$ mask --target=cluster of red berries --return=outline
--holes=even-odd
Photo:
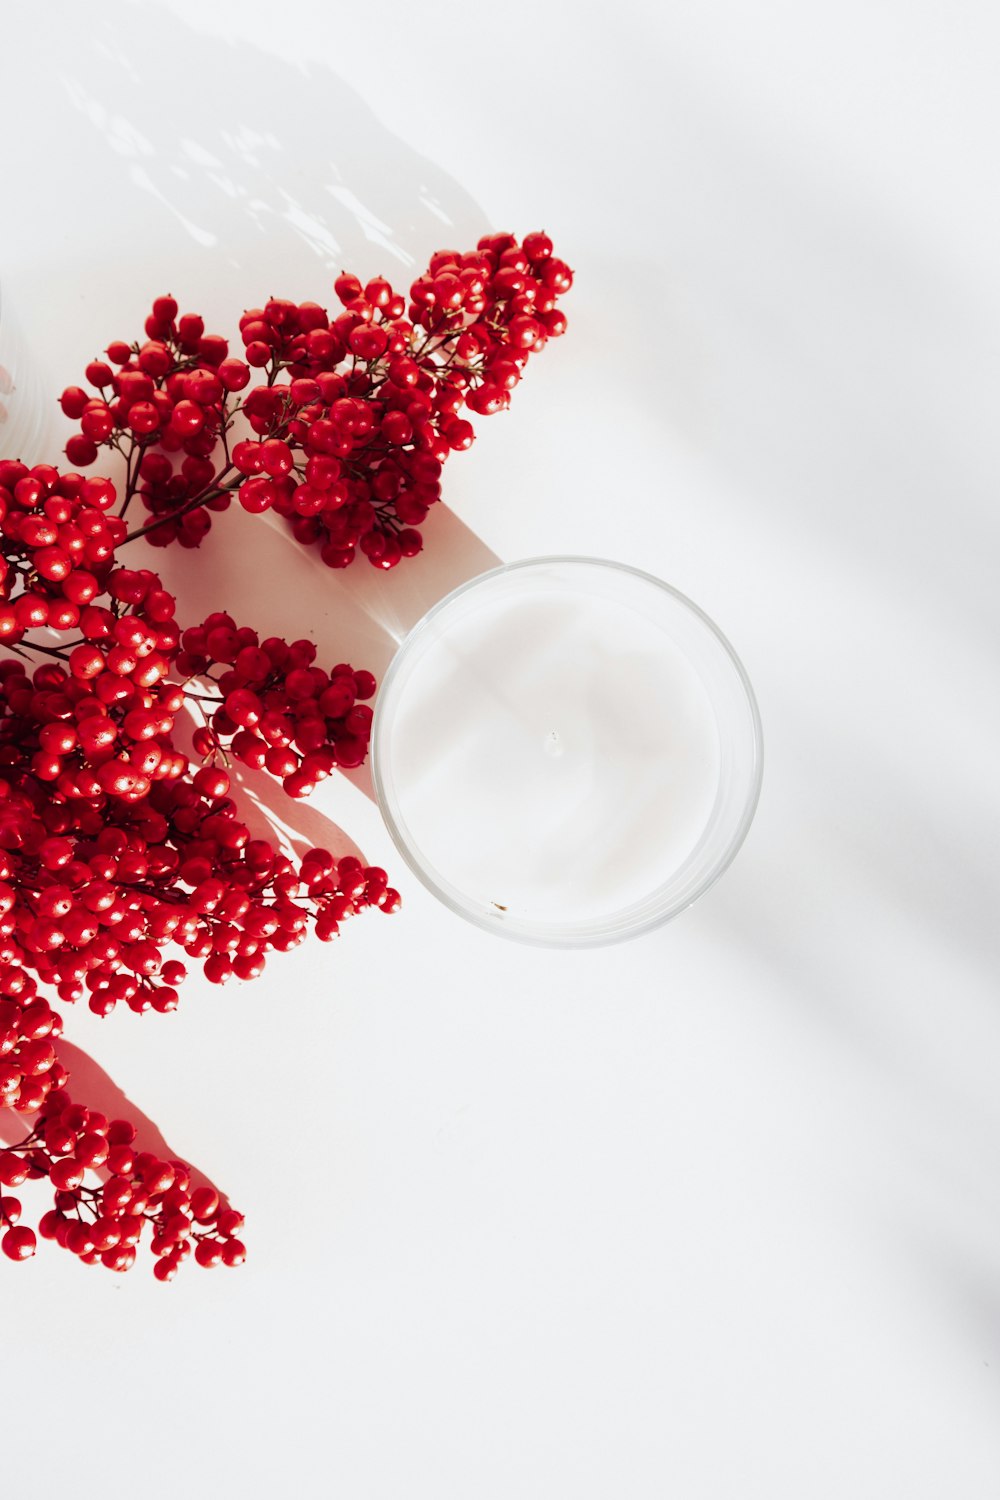
[[[167,950],[179,947],[214,983],[258,977],[271,951],[287,951],[311,933],[329,942],[348,918],[371,906],[391,914],[400,903],[383,870],[312,848],[297,865],[241,822],[223,763],[229,755],[279,777],[290,796],[303,796],[337,766],[357,766],[367,752],[375,678],[346,664],[320,670],[312,642],[260,638],[220,612],[187,631],[176,624],[174,600],[151,570],[122,568],[116,553],[126,538],[112,482],[0,460],[0,638],[15,654],[0,661],[0,1106],[27,1117],[61,1099],[69,1077],[56,1052],[63,1021],[49,1000],[86,1004],[101,1017],[123,1004],[137,1013],[175,1010],[188,965]],[[185,1170],[173,1163],[171,1184],[150,1192],[150,1173],[168,1168],[140,1154],[138,1178],[111,1212],[101,1197],[100,1233],[67,1216],[69,1193],[98,1204],[97,1191],[69,1181],[75,1169],[51,1154],[55,1124],[41,1141],[37,1131],[0,1158],[5,1186],[47,1173],[57,1188],[56,1208],[41,1226],[83,1257],[122,1271],[132,1263],[138,1232],[152,1219],[159,1276],[171,1274],[192,1243],[180,1226]],[[15,1200],[3,1199],[6,1253],[24,1259],[36,1244]],[[194,1257],[200,1264],[237,1263],[229,1233],[202,1232]],[[175,718],[193,704],[207,720],[194,734],[195,766],[174,742]],[[126,1225],[116,1239],[106,1221],[118,1215]],[[88,1161],[73,1159],[100,1172],[104,1159]],[[160,1222],[162,1197],[171,1229]]]
[[[94,394],[71,386],[60,401],[81,429],[66,445],[73,472],[0,459],[0,644],[14,654],[0,660],[0,1107],[34,1119],[30,1134],[0,1154],[0,1188],[48,1177],[56,1195],[38,1230],[88,1262],[125,1271],[147,1223],[158,1277],[166,1281],[191,1253],[198,1265],[239,1264],[241,1218],[210,1188],[194,1187],[188,1167],[136,1149],[133,1126],[70,1101],[58,1048],[63,1019],[51,1002],[85,1003],[102,1018],[121,1005],[137,1013],[174,1010],[188,969],[171,944],[215,983],[258,977],[272,951],[287,951],[311,935],[330,942],[346,920],[372,906],[391,914],[400,904],[384,870],[313,847],[295,862],[241,821],[226,768],[233,761],[276,777],[291,797],[304,797],[336,769],[359,766],[368,752],[375,678],[345,663],[320,667],[311,641],[261,637],[220,610],[186,629],[155,571],[121,566],[119,548],[137,538],[196,547],[233,494],[248,512],[275,511],[334,568],[350,563],[357,549],[384,569],[421,549],[418,527],[439,495],[442,462],[474,438],[462,407],[483,415],[504,408],[529,356],[566,326],[555,302],[572,278],[545,235],[489,235],[471,253],[439,252],[403,300],[384,279],[337,278],[341,313],[275,299],[242,318],[243,360],[167,296],[155,301],[142,344],[113,343],[85,372]],[[37,1247],[17,1196],[0,1195],[0,1246],[11,1260],[27,1259]],[[79,474],[103,448],[117,451],[123,483]],[[196,765],[175,741],[178,714],[189,707],[202,715],[192,741]],[[149,519],[130,533],[124,515],[137,497]]]
[[[314,930],[322,939],[335,936],[343,920],[374,904],[391,913],[400,900],[380,868],[363,866],[351,855],[336,862],[325,850],[309,849],[297,867],[266,839],[252,839],[231,798],[213,795],[226,789],[225,775],[205,767],[192,778],[158,783],[136,811],[54,804],[25,784],[0,783],[7,802],[0,816],[0,995],[30,1009],[39,983],[66,1003],[86,1002],[94,1013],[106,1017],[121,1002],[137,1013],[175,1010],[187,967],[163,952],[171,943],[199,962],[211,982],[258,977],[271,950],[288,951]],[[6,1103],[22,1111],[36,1106],[37,1082],[29,1086],[8,1070],[18,1063],[16,1045],[26,1037],[21,1022],[0,1043],[0,1090]],[[30,1010],[31,1066],[19,1070],[32,1079],[45,1072],[37,1054],[38,1026],[52,1021]],[[218,783],[206,793],[206,780]]]
[[[237,628],[230,614],[215,612],[199,626],[183,632],[175,667],[180,674],[212,680],[219,695],[194,738],[195,749],[206,758],[224,749],[248,768],[267,771],[281,780],[285,792],[296,798],[307,796],[336,768],[353,768],[363,763],[368,751],[373,710],[363,700],[373,697],[377,683],[372,673],[341,663],[327,671],[315,665],[316,649],[311,641],[268,638],[261,642],[253,629]]]
[[[257,514],[271,509],[286,518],[297,541],[317,546],[326,565],[344,568],[360,553],[385,570],[422,549],[421,524],[440,495],[442,465],[450,453],[470,448],[475,432],[461,410],[484,416],[506,408],[529,357],[567,327],[556,300],[572,285],[572,273],[544,233],[531,233],[520,243],[510,234],[485,235],[473,252],[438,251],[410,289],[409,302],[381,275],[366,282],[344,272],[334,285],[342,310],[332,317],[320,304],[274,298],[242,315],[243,360],[230,356],[226,339],[205,333],[201,317],[183,315],[172,296],[155,300],[142,343],[113,342],[85,371],[95,395],[76,385],[62,392],[62,409],[81,426],[65,450],[74,467],[91,464],[102,446],[118,449],[128,458],[128,499],[136,492],[152,518],[142,530],[154,545],[198,546],[211,525],[210,511],[227,508],[234,493],[245,510]]]
[[[148,1225],[155,1275],[161,1282],[172,1279],[183,1260],[192,1254],[200,1266],[241,1265],[246,1253],[239,1236],[244,1217],[224,1203],[212,1186],[194,1186],[188,1166],[179,1160],[166,1161],[136,1147],[134,1126],[124,1119],[108,1120],[104,1115],[71,1102],[63,1088],[53,1089],[40,1106],[35,1126],[14,1152],[0,1150],[0,1187],[19,1188],[26,1180],[48,1178],[54,1190],[54,1206],[41,1216],[37,1232],[79,1257],[85,1264],[98,1264],[121,1273],[133,1264],[141,1235]],[[0,1197],[0,1248],[10,1260],[24,1260],[36,1253],[36,1233],[19,1222],[23,1204],[13,1193]]]
[[[48,627],[63,631],[77,627],[85,610],[103,589],[101,581],[109,574],[116,548],[125,540],[127,528],[120,516],[108,513],[117,500],[116,489],[108,480],[59,471],[45,464],[29,470],[22,464],[0,460],[0,644],[16,644],[27,632]]]
[[[5,962],[0,965],[0,1107],[17,1108],[24,1114],[40,1108],[51,1090],[65,1085],[69,1076],[56,1056],[54,1042],[62,1033],[62,1018],[37,991],[36,980],[17,963]],[[0,891],[0,908],[4,913],[3,926],[13,906],[8,885]],[[3,939],[5,951],[9,952],[9,942]]]

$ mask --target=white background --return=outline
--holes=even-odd
[[[747,845],[721,884],[673,925],[632,944],[582,955],[525,950],[466,927],[410,879],[362,790],[325,787],[309,830],[323,843],[331,819],[399,878],[405,911],[358,920],[338,944],[276,958],[262,982],[217,989],[193,979],[175,1018],[72,1015],[68,1030],[161,1132],[247,1211],[248,1265],[155,1283],[145,1258],[123,1279],[46,1246],[26,1265],[0,1264],[3,1488],[70,1488],[77,1496],[330,1495],[347,1500],[992,1499],[1000,1493],[1000,1010],[997,955],[998,130],[996,9],[982,0],[562,4],[143,3],[5,5],[0,36],[2,274],[53,397],[111,337],[134,336],[152,296],[170,290],[221,333],[269,293],[327,301],[339,267],[408,280],[439,245],[470,246],[489,228],[547,229],[577,272],[567,336],[535,361],[506,416],[482,421],[474,450],[450,462],[426,558],[391,577],[332,574],[249,517],[224,518],[199,554],[163,558],[186,607],[215,606],[381,668],[388,637],[453,582],[501,558],[565,551],[611,556],[656,572],[699,602],[733,639],[759,692],[767,748],[764,793]]]

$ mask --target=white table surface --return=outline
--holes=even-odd
[[[405,909],[273,962],[262,982],[218,989],[192,979],[175,1018],[71,1015],[67,1035],[248,1215],[246,1267],[153,1281],[147,1257],[122,1278],[45,1245],[27,1265],[0,1264],[3,1491],[101,1496],[337,1496],[339,1500],[747,1500],[994,1500],[1000,1492],[1000,1010],[997,929],[998,359],[997,14],[985,0],[951,3],[453,4],[102,3],[5,6],[2,21],[1,272],[54,396],[110,338],[137,333],[150,298],[166,290],[233,336],[240,311],[270,293],[327,301],[339,267],[409,279],[431,251],[495,228],[546,228],[577,272],[568,334],[534,362],[506,417],[483,420],[474,450],[451,461],[425,559],[381,581],[365,564],[337,576],[245,516],[226,517],[199,554],[158,554],[190,610],[225,603],[254,624],[346,645],[359,663],[385,660],[389,629],[488,561],[564,551],[610,556],[658,572],[715,616],[744,658],[760,699],[767,750],[764,793],[748,843],[721,884],[676,923],[632,944],[589,953],[548,953],[498,941],[453,917],[410,878],[362,790],[326,784],[306,828],[322,842],[332,821],[399,878]]]

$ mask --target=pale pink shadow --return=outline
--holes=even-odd
[[[148,1151],[165,1160],[186,1160],[170,1146],[157,1124],[128,1097],[120,1086],[85,1052],[65,1039],[60,1039],[57,1045],[58,1057],[71,1076],[66,1089],[73,1102],[105,1114],[109,1119],[122,1118],[131,1122],[137,1130],[136,1145],[138,1150]],[[12,1110],[0,1110],[0,1139],[8,1145],[15,1145],[29,1133],[36,1116],[21,1115]],[[218,1188],[203,1171],[187,1161],[194,1185]],[[228,1201],[220,1191],[220,1197],[228,1206]]]
[[[424,525],[425,551],[384,573],[360,557],[343,572],[326,568],[315,551],[298,544],[278,517],[249,518],[238,506],[213,517],[213,528],[195,554],[175,547],[156,549],[137,544],[178,601],[177,617],[194,624],[214,610],[227,610],[239,625],[252,625],[261,636],[306,637],[318,645],[317,665],[329,668],[342,661],[371,671],[380,682],[405,635],[431,608],[459,585],[498,566],[502,560],[457,516],[441,503],[434,506]],[[343,830],[309,804],[288,798],[272,776],[237,769],[234,779],[248,796],[259,808],[275,814],[308,841],[339,852],[360,854]],[[370,798],[374,796],[368,764],[342,773]]]

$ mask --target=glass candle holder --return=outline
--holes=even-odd
[[[41,384],[36,368],[26,353],[25,344],[6,288],[0,283],[0,458],[21,459],[30,465],[45,458],[46,439],[50,424],[47,409],[43,401]]]
[[[393,660],[377,696],[372,734],[372,766],[376,797],[391,836],[414,874],[448,907],[487,931],[524,942],[567,947],[598,945],[628,938],[670,920],[707,890],[732,861],[752,822],[762,778],[762,744],[759,714],[747,675],[727,639],[700,609],[669,585],[622,564],[584,558],[549,556],[499,567],[453,590],[410,631]]]

